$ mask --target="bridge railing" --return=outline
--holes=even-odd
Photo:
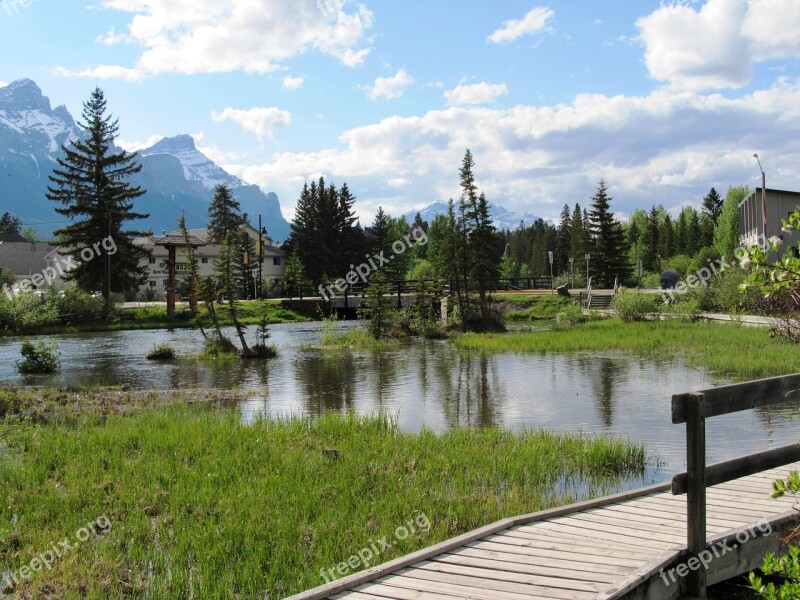
[[[794,444],[706,466],[706,443],[705,422],[708,418],[761,407],[771,406],[793,400],[800,400],[800,374],[784,376],[725,386],[695,392],[674,395],[672,399],[672,420],[674,424],[686,423],[686,441],[687,471],[676,475],[672,479],[672,491],[674,495],[687,493],[687,544],[690,555],[695,557],[706,548],[706,487],[722,483],[800,460],[800,446]],[[704,567],[690,571],[686,579],[688,596],[706,599],[706,573]]]

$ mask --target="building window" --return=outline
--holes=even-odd
[[[281,264],[281,258],[279,257],[274,257],[273,260],[273,265],[276,266],[280,266]]]
[[[202,257],[201,259],[201,263],[203,264],[207,264],[208,262],[208,258],[206,257]]]
[[[152,288],[156,287],[156,282],[152,280],[150,281],[149,282],[149,286]]]
[[[168,289],[169,287],[169,279],[165,279],[161,281],[164,289]]]
[[[156,263],[156,259],[154,257],[150,257],[149,260],[149,264],[154,264]]]

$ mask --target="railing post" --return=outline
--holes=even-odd
[[[704,397],[701,393],[687,397],[686,402],[686,441],[687,463],[687,544],[690,557],[697,557],[699,553],[706,549],[706,451]],[[706,572],[701,563],[697,569],[690,570],[686,579],[687,595],[699,598],[706,598]]]

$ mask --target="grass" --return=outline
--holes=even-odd
[[[180,314],[185,307],[188,311],[188,305],[178,305],[175,319],[171,320],[167,317],[165,305],[160,307],[148,306],[118,309],[116,318],[109,320],[98,320],[91,322],[66,325],[48,325],[26,332],[33,335],[102,331],[139,330],[169,328],[197,328],[198,318],[189,314]],[[313,320],[285,308],[270,300],[252,301],[241,301],[239,305],[239,317],[243,325],[259,325],[263,316],[269,324],[303,322]],[[222,326],[232,325],[225,310],[218,310]],[[0,335],[17,335],[17,331],[0,331]]]
[[[654,321],[624,323],[616,318],[590,322],[573,328],[531,333],[517,333],[482,335],[467,334],[454,339],[453,343],[459,348],[477,350],[552,353],[620,351],[650,358],[681,359],[688,365],[705,368],[716,374],[734,379],[750,379],[782,375],[798,371],[798,347],[770,337],[766,328],[744,326],[740,324],[698,322]]]
[[[619,478],[641,473],[646,462],[643,447],[623,441],[540,431],[511,432],[461,429],[442,434],[400,432],[388,417],[325,416],[317,420],[297,419],[242,425],[236,412],[180,403],[155,409],[144,399],[126,417],[118,396],[103,404],[95,397],[84,403],[66,392],[66,403],[54,402],[35,419],[0,424],[0,482],[4,495],[0,509],[0,563],[14,573],[51,545],[52,540],[73,539],[81,526],[107,516],[111,530],[91,537],[49,569],[35,573],[14,592],[21,597],[120,599],[131,597],[278,598],[324,583],[319,570],[332,568],[382,536],[396,544],[377,559],[382,562],[502,518],[566,503],[585,497],[584,483],[593,494],[609,492],[619,484]],[[399,542],[393,532],[410,521],[422,522],[422,516],[431,526]],[[38,401],[28,392],[20,404]],[[73,401],[85,408],[75,413]]]
[[[372,336],[368,330],[362,327],[358,327],[344,331],[326,330],[322,332],[320,343],[323,347],[351,348],[360,349],[384,349],[397,346],[398,340],[393,338],[391,339],[377,340]]]
[[[494,302],[507,307],[503,316],[510,321],[524,321],[550,319],[555,319],[558,313],[568,306],[577,304],[577,298],[567,298],[560,295],[524,296],[503,295],[493,297]]]

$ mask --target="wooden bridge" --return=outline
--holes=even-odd
[[[673,397],[673,423],[687,423],[687,472],[674,476],[672,482],[504,520],[294,596],[292,600],[331,598],[355,600],[467,599],[482,600],[647,598],[652,599],[706,598],[706,586],[757,569],[767,551],[780,553],[786,549],[781,539],[798,524],[794,497],[771,498],[772,482],[800,468],[800,449],[792,445],[709,466],[705,464],[705,420],[713,416],[800,399],[800,374],[716,388]]]

